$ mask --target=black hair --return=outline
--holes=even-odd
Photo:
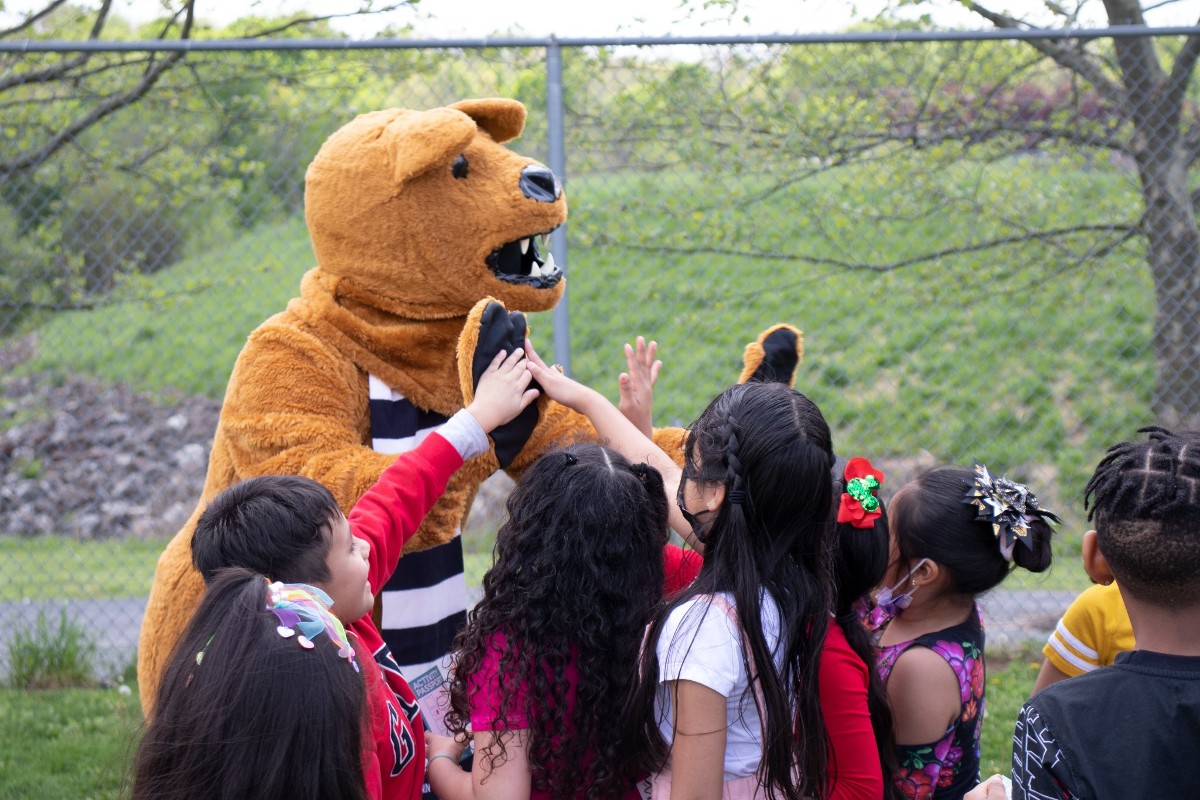
[[[893,720],[885,688],[876,668],[878,654],[872,637],[859,615],[857,605],[882,582],[888,566],[890,547],[887,509],[880,498],[879,515],[870,527],[860,528],[848,523],[836,523],[837,509],[841,495],[846,492],[846,481],[839,468],[833,489],[834,544],[833,549],[834,580],[836,593],[834,606],[835,620],[853,651],[868,668],[867,703],[881,766],[885,800],[900,800],[900,794],[891,778],[900,771],[896,756]],[[836,781],[837,763],[831,760],[830,768],[832,779]]]
[[[1158,606],[1190,606],[1196,603],[1195,591],[1200,575],[1200,432],[1188,431],[1175,433],[1159,426],[1143,427],[1138,432],[1147,434],[1147,440],[1123,442],[1109,448],[1085,488],[1085,506],[1098,534],[1098,545],[1122,590]]]
[[[328,581],[330,576],[326,561],[331,541],[332,523],[341,512],[336,500],[325,486],[304,476],[269,475],[244,480],[222,491],[207,506],[197,522],[191,542],[192,562],[207,582],[221,569],[231,567],[250,569],[274,580],[314,584]]]
[[[655,616],[642,657],[638,699],[645,717],[646,768],[656,772],[665,765],[669,753],[653,710],[659,675],[655,648],[670,610],[699,596],[728,592],[733,596],[738,622],[750,655],[741,654],[748,675],[757,675],[756,686],[746,690],[757,707],[763,726],[763,753],[758,775],[769,796],[794,799],[827,796],[826,733],[816,687],[820,654],[832,605],[830,532],[832,446],[830,430],[818,407],[810,399],[782,384],[753,382],[731,386],[715,398],[687,433],[685,479],[725,486],[726,496],[705,533],[704,563],[695,582]],[[761,627],[762,591],[768,591],[780,610],[781,670],[752,668],[776,664]]]
[[[138,747],[131,776],[133,800],[218,800],[249,796],[267,800],[360,800],[367,797],[361,754],[368,738],[364,680],[340,654],[327,635],[315,637],[311,651],[300,647],[294,638],[283,638],[277,633],[278,619],[267,607],[268,584],[263,575],[238,568],[215,573],[195,614],[171,654],[158,690],[156,703]]]
[[[1037,517],[1029,526],[1030,548],[1019,542],[1014,545],[1011,564],[1001,552],[1000,545],[991,523],[978,519],[978,508],[963,501],[974,482],[974,470],[953,466],[933,468],[905,486],[893,498],[891,504],[891,527],[901,563],[911,565],[926,557],[949,571],[951,592],[975,596],[985,592],[1000,584],[1016,565],[1034,572],[1042,572],[1050,566],[1052,529],[1046,520]]]
[[[597,444],[581,444],[542,456],[524,474],[507,500],[508,517],[496,535],[495,562],[482,579],[484,594],[455,643],[455,665],[450,682],[451,708],[445,719],[451,731],[462,731],[470,721],[470,693],[480,680],[503,674],[498,693],[497,746],[474,757],[487,758],[492,769],[506,758],[504,729],[526,729],[533,787],[554,797],[614,798],[634,786],[638,777],[640,712],[630,701],[644,629],[661,600],[663,585],[663,549],[668,539],[668,509],[661,474],[645,464],[630,464],[621,454]],[[574,663],[578,677],[569,729],[562,720],[569,694],[568,667]]]

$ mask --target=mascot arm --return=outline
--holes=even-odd
[[[340,506],[348,512],[396,457],[376,452],[364,444],[369,434],[369,415],[365,381],[357,368],[316,337],[300,329],[265,325],[252,335],[233,369],[221,419],[224,449],[237,480],[267,474],[300,474],[318,481],[330,489]]]

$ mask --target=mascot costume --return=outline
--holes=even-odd
[[[191,563],[190,536],[201,512],[214,495],[240,480],[266,474],[300,474],[324,483],[347,512],[395,457],[464,406],[491,354],[523,343],[524,313],[551,309],[565,291],[564,274],[539,248],[537,239],[565,222],[568,210],[560,183],[549,169],[502,146],[522,132],[525,106],[514,100],[484,98],[424,111],[393,109],[361,115],[330,136],[306,172],[306,220],[318,266],[303,277],[298,298],[251,333],[232,370],[212,447],[205,485],[196,510],[159,559],[139,640],[138,674],[143,709],[151,712],[160,675],[204,585]],[[585,418],[542,397],[520,417],[492,433],[492,451],[463,465],[407,547],[397,571],[376,602],[387,647],[375,656],[385,669],[400,669],[419,697],[441,687],[445,656],[467,612],[460,529],[481,482],[501,468],[515,477],[541,454],[558,445],[596,436]],[[746,348],[742,378],[792,381],[802,350],[798,330],[775,325]],[[679,457],[683,431],[663,428],[654,434],[661,447]]]

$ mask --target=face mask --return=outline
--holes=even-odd
[[[686,469],[680,480],[676,497],[677,506],[684,518],[690,526],[693,534],[700,543],[706,544],[708,524],[715,510],[704,510],[694,514],[687,510],[684,500],[684,482],[689,479]]]
[[[929,560],[924,557],[902,578],[891,587],[885,587],[876,594],[873,600],[874,607],[869,612],[866,619],[867,626],[873,630],[878,628],[890,621],[902,610],[910,606],[917,587],[911,588],[908,592],[896,595],[895,591],[903,586],[915,571]]]

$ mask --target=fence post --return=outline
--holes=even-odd
[[[564,116],[562,85],[562,47],[552,35],[546,51],[546,94],[550,167],[565,187],[566,179],[564,132]],[[554,336],[554,360],[570,376],[570,329],[568,304],[569,292],[565,292],[553,310]],[[566,223],[551,233],[551,251],[554,255],[555,262],[566,274],[568,265]]]

